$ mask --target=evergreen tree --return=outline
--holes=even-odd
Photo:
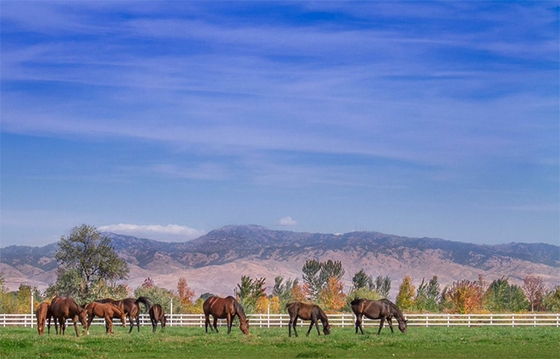
[[[522,290],[519,286],[513,285],[509,283],[507,278],[502,277],[501,279],[495,280],[491,283],[484,295],[484,304],[486,309],[492,312],[517,312],[528,309],[529,305]]]
[[[373,280],[371,276],[365,273],[364,269],[360,269],[360,271],[356,273],[352,279],[353,286],[353,290],[356,291],[360,289],[365,288],[369,290],[373,290],[374,289],[374,285]]]

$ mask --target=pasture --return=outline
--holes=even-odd
[[[127,333],[129,329],[114,325],[115,335],[106,335],[104,326],[93,326],[89,336],[81,334],[78,339],[71,330],[63,337],[55,336],[53,327],[50,335],[38,336],[36,329],[21,327],[0,327],[0,357],[6,358],[161,358],[363,358],[558,358],[560,351],[560,329],[555,327],[410,327],[406,334],[385,332],[378,336],[373,328],[368,328],[365,335],[356,335],[353,328],[333,328],[330,336],[317,336],[314,330],[310,336],[288,337],[288,328],[252,328],[249,336],[243,335],[237,326],[229,336],[222,326],[220,333],[205,334],[204,328],[188,327],[167,327],[163,332],[159,330],[154,334],[149,326],[142,327],[140,332]]]

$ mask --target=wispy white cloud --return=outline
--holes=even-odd
[[[286,216],[286,217],[281,218],[278,222],[279,225],[284,226],[297,226],[298,222],[291,217],[290,216]]]
[[[123,234],[152,239],[172,242],[192,240],[207,233],[204,231],[195,229],[185,226],[171,224],[165,225],[147,225],[127,224],[122,223],[118,224],[106,225],[98,227],[99,231],[112,232],[119,234]]]

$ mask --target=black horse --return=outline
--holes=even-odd
[[[380,319],[380,326],[377,334],[379,335],[386,319],[393,334],[392,320],[391,320],[394,316],[397,320],[399,329],[402,333],[406,333],[407,321],[397,306],[389,300],[385,299],[376,301],[357,298],[351,302],[352,309],[356,317],[355,330],[357,335],[358,327],[363,335],[364,333],[362,326],[362,319],[364,315],[368,318],[373,320]]]
[[[322,309],[318,306],[314,304],[310,304],[299,302],[294,302],[286,305],[286,308],[290,316],[289,327],[289,335],[291,338],[291,330],[293,326],[294,333],[297,338],[298,335],[296,330],[296,326],[298,318],[311,321],[309,328],[306,335],[308,336],[314,324],[315,325],[319,336],[320,334],[318,323],[319,319],[322,322],[324,335],[330,334],[330,330],[331,326],[329,325],[328,318]]]

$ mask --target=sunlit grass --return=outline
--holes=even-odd
[[[334,328],[330,336],[317,336],[316,331],[312,331],[309,337],[305,337],[305,329],[301,328],[299,337],[288,337],[287,328],[252,328],[250,336],[245,336],[235,327],[229,336],[223,329],[220,333],[206,334],[203,328],[191,328],[169,327],[153,334],[150,327],[143,327],[139,333],[135,330],[129,335],[128,328],[114,327],[115,335],[105,335],[103,327],[92,327],[90,336],[81,335],[78,339],[71,330],[64,336],[46,335],[39,337],[33,328],[0,328],[0,356],[8,358],[217,358],[391,358],[558,358],[560,351],[560,328],[550,327],[481,327],[477,328],[455,327],[439,327],[435,328],[409,327],[407,334],[384,332],[378,337],[375,330],[368,330],[365,335],[355,335],[353,328]]]

